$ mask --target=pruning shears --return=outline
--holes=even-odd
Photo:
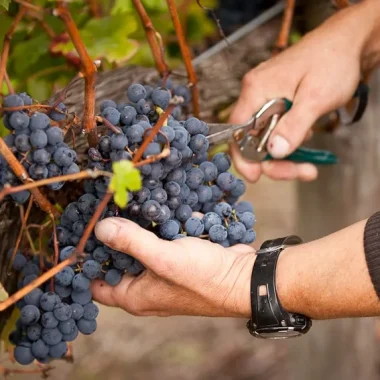
[[[259,162],[273,159],[267,151],[267,144],[271,135],[280,119],[292,106],[292,102],[284,98],[276,98],[266,103],[253,117],[243,124],[208,124],[209,128],[209,133],[208,138],[210,145],[216,145],[232,141],[236,142],[243,157],[249,161]],[[304,147],[300,147],[284,159],[299,163],[304,162],[320,165],[336,164],[338,160],[337,156],[333,153],[329,151],[312,149]]]

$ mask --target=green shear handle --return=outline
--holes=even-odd
[[[300,147],[283,159],[298,163],[310,163],[318,165],[329,165],[338,163],[338,157],[333,153],[329,151],[325,150],[320,150],[303,147]],[[286,110],[289,111],[293,103],[289,100],[284,98],[286,106]],[[269,153],[262,161],[275,160]]]

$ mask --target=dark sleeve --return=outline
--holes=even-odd
[[[377,295],[380,300],[380,212],[377,212],[369,218],[366,224],[364,232],[364,248],[366,259],[367,264],[370,276]]]

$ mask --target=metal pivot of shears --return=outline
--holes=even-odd
[[[267,144],[272,133],[281,117],[291,108],[292,104],[289,100],[282,98],[277,98],[266,103],[252,118],[242,125],[220,124],[209,124],[209,134],[208,138],[211,145],[234,140],[237,144],[243,157],[247,160],[257,162],[274,159],[268,153],[267,148]],[[319,165],[334,164],[338,162],[337,158],[332,152],[301,147],[283,159],[295,162],[306,162]]]

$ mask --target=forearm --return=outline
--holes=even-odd
[[[380,315],[380,304],[369,275],[364,250],[363,238],[366,221],[362,221],[349,227],[321,239],[298,246],[287,248],[280,256],[277,269],[277,289],[280,301],[286,310],[303,314],[315,319],[326,319],[352,317],[362,317]]]

